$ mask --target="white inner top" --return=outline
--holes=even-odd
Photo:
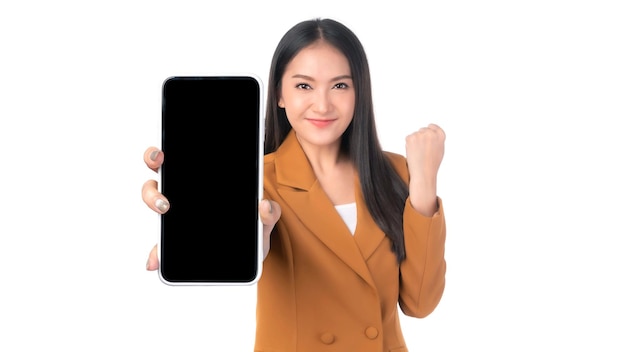
[[[354,202],[352,203],[337,205],[335,207],[339,214],[342,218],[346,224],[353,235],[354,235],[355,230],[357,222],[357,212],[356,203]]]

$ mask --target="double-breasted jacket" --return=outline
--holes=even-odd
[[[376,224],[367,209],[357,176],[355,190],[357,210],[357,223],[354,236],[350,231],[321,187],[293,131],[278,149],[264,158],[264,196],[279,203],[282,214],[271,235],[270,250],[263,264],[262,274],[257,286],[257,320],[255,346],[256,352],[319,352],[330,351],[353,352],[408,352],[399,320],[400,311],[409,316],[423,318],[430,314],[440,302],[445,286],[446,263],[444,256],[446,229],[442,201],[438,198],[438,212],[431,217],[423,216],[412,208],[408,199],[405,203],[403,218],[406,258],[400,265],[391,249],[391,242]],[[387,152],[392,164],[407,183],[409,176],[405,156]]]

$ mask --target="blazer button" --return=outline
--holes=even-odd
[[[329,345],[331,344],[335,341],[335,337],[333,334],[326,332],[328,333],[323,333],[320,337],[321,341],[325,344]]]
[[[373,340],[374,339],[378,336],[378,330],[374,327],[368,327],[365,331],[365,335],[369,338]]]

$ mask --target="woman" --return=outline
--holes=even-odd
[[[353,32],[340,23],[329,19],[316,19],[298,23],[284,35],[274,52],[268,85],[264,171],[264,199],[259,209],[264,226],[264,264],[257,294],[257,327],[254,351],[408,351],[400,328],[398,305],[405,315],[422,318],[430,314],[439,303],[444,290],[446,266],[444,255],[446,228],[441,200],[437,195],[437,175],[444,153],[445,132],[438,126],[431,124],[406,137],[406,157],[382,150],[376,133],[368,63],[363,47]],[[166,212],[170,204],[157,190],[156,180],[144,183],[142,196],[147,205],[159,213]],[[163,161],[163,153],[151,146],[144,154],[146,164],[156,171]],[[156,270],[159,265],[154,247],[148,259],[147,270]]]

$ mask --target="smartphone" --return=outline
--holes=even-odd
[[[159,250],[159,276],[164,283],[171,285],[249,285],[257,282],[262,272],[262,227],[258,208],[262,195],[264,126],[262,114],[263,85],[261,80],[254,74],[230,74],[210,76],[172,76],[165,79],[162,89],[161,147],[164,153],[164,161],[159,171],[159,189],[170,201],[170,209],[161,216]]]

